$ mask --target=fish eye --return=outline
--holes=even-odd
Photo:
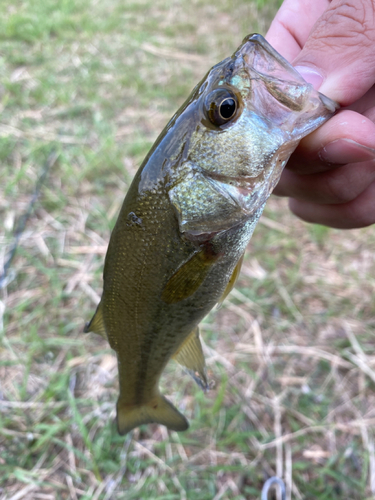
[[[235,117],[238,107],[238,102],[234,93],[227,89],[216,89],[208,94],[205,101],[206,114],[211,123],[217,126],[227,123]]]

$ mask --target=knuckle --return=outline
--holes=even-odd
[[[368,210],[360,203],[355,201],[350,203],[345,214],[345,218],[348,222],[352,228],[357,228],[366,227],[371,225],[375,223],[375,216],[373,211]]]
[[[338,172],[338,168],[332,172],[327,173],[326,177],[325,190],[327,194],[327,200],[329,200],[329,203],[342,204],[347,203],[355,199],[358,194],[355,190],[355,185],[354,187],[352,183],[350,177],[343,172]]]
[[[375,223],[375,182],[373,182],[365,191],[350,203],[346,204],[347,210],[347,218],[355,222],[355,227],[364,227],[369,226]]]

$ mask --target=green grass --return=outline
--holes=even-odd
[[[0,5],[0,219],[0,261],[4,259],[14,239],[15,226],[27,207],[50,152],[57,155],[21,240],[0,300],[0,499],[158,499],[259,499],[262,485],[271,474],[281,474],[297,499],[372,499],[375,473],[374,434],[375,416],[375,286],[374,229],[341,232],[304,224],[289,214],[284,200],[271,199],[251,242],[237,286],[220,310],[213,311],[203,322],[202,329],[212,390],[205,395],[171,362],[162,380],[162,389],[191,421],[188,432],[177,434],[155,425],[146,426],[125,437],[118,436],[114,423],[118,387],[116,361],[110,348],[99,336],[82,334],[84,322],[90,319],[101,291],[103,260],[110,233],[130,181],[158,133],[209,67],[234,51],[246,34],[255,31],[265,33],[279,2],[275,0],[174,2],[166,0],[120,1],[66,0],[61,2],[20,0]]]

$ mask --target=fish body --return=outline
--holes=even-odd
[[[234,54],[212,68],[162,132],[138,171],[128,191],[112,234],[105,261],[103,294],[95,315],[85,329],[103,335],[117,354],[119,371],[120,391],[117,407],[118,431],[123,434],[144,423],[158,422],[173,430],[186,430],[188,421],[159,391],[159,379],[168,361],[173,357],[186,368],[203,388],[207,387],[203,354],[199,338],[198,324],[209,311],[229,293],[239,272],[243,255],[269,195],[278,181],[284,166],[300,139],[315,129],[330,117],[336,109],[335,103],[316,91],[258,34],[246,38]]]

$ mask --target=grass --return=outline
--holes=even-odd
[[[83,325],[91,316],[101,292],[101,276],[106,245],[129,182],[160,130],[209,67],[232,52],[249,31],[265,32],[277,7],[277,1],[121,1],[66,0],[59,2],[18,0],[0,5],[0,210],[1,214],[0,261],[4,262],[13,242],[16,224],[25,212],[50,153],[56,157],[21,239],[0,300],[0,499],[195,499],[257,499],[266,478],[277,473],[286,481],[289,499],[369,499],[375,496],[375,313],[374,298],[375,287],[374,228],[347,232],[306,225],[289,214],[284,200],[272,198],[252,239],[238,284],[221,309],[212,312],[203,322],[202,331],[212,389],[206,396],[171,362],[162,380],[162,389],[190,420],[192,428],[180,435],[155,425],[142,427],[126,438],[118,436],[113,422],[118,388],[116,361],[110,348],[99,336],[82,334]]]

